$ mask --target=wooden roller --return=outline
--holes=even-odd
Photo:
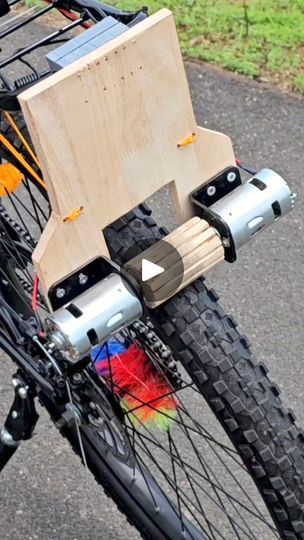
[[[224,250],[220,238],[213,227],[210,227],[208,223],[198,217],[193,217],[168,235],[131,260],[125,265],[125,269],[141,283],[147,304],[150,308],[154,308],[161,304],[199,277],[203,276],[217,264],[224,259]],[[145,282],[142,282],[142,263],[143,259],[165,268],[163,272]],[[175,249],[170,250],[170,246]]]

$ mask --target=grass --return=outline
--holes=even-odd
[[[168,7],[175,14],[182,50],[186,57],[198,60],[202,60],[251,77],[272,82],[289,89],[296,90],[304,94],[304,0],[112,0],[107,1],[126,10],[139,9],[146,2],[151,14],[162,7]],[[24,0],[32,5],[40,0]]]
[[[151,13],[162,7],[167,7],[174,12],[179,32],[180,40],[183,52],[187,57],[205,61],[245,75],[276,83],[286,88],[299,91],[304,93],[304,0],[148,0],[147,4]],[[138,8],[142,6],[142,0],[115,0],[111,3],[126,9]]]

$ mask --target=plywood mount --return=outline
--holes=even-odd
[[[184,223],[194,215],[189,198],[189,193],[228,166],[234,165],[235,159],[230,139],[225,135],[198,127],[196,124],[173,17],[170,11],[163,9],[100,48],[22,93],[19,99],[42,168],[44,179],[47,185],[52,209],[52,215],[34,253],[33,261],[44,292],[98,256],[108,256],[108,251],[102,231],[108,225],[138,205],[165,185],[170,185],[179,222]]]

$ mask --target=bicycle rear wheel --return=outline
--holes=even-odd
[[[85,392],[72,387],[76,404],[86,394],[86,422],[81,425],[81,449],[76,427],[60,426],[61,411],[52,401],[51,397],[41,393],[40,398],[55,422],[74,449],[85,461],[97,480],[145,539],[239,539],[304,538],[302,502],[304,498],[303,474],[304,464],[303,435],[295,425],[293,415],[283,407],[277,387],[268,380],[265,367],[254,362],[245,339],[239,335],[233,319],[225,314],[217,303],[217,296],[199,280],[155,311],[151,311],[148,323],[139,321],[117,337],[127,350],[134,344],[145,353],[145,362],[158,373],[157,383],[167,385],[168,393],[177,401],[174,414],[157,404],[166,397],[160,392],[153,401],[142,401],[139,394],[130,392],[128,384],[121,389],[109,368],[108,374],[97,377],[96,359],[83,375],[85,382]],[[23,312],[22,305],[30,312],[34,280],[30,254],[48,217],[48,203],[32,180],[25,177],[20,187],[5,198],[7,210],[0,212],[1,231],[0,244],[9,271],[2,272],[1,291],[19,299],[14,309]],[[144,205],[107,228],[105,233],[113,259],[123,264],[131,247],[138,251],[145,249],[147,238],[164,236],[165,231],[157,227]],[[142,409],[155,411],[163,421],[150,424],[142,420]],[[114,366],[109,343],[104,361]],[[41,308],[39,316],[43,326],[44,298],[38,298]],[[0,325],[7,330],[8,322],[0,310]],[[10,212],[15,214],[10,222]]]

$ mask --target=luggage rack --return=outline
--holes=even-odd
[[[36,66],[37,62],[31,58],[31,54],[44,47],[52,47],[70,40],[72,31],[77,28],[87,29],[96,23],[110,16],[130,27],[148,16],[147,8],[131,12],[122,11],[116,8],[103,4],[96,0],[43,0],[46,5],[42,7],[30,8],[11,17],[7,17],[12,7],[17,8],[18,4],[22,5],[23,0],[0,0],[0,16],[7,18],[0,26],[0,47],[6,37],[10,36],[10,43],[14,38],[14,34],[26,26],[49,14],[55,10],[63,15],[68,20],[67,24],[61,25],[51,33],[32,43],[26,45],[0,60],[0,109],[13,111],[20,109],[17,97],[19,93],[52,73],[50,67],[46,65],[44,69],[38,71]],[[25,73],[17,78],[11,71],[16,71],[15,64],[20,63]],[[18,73],[21,70],[18,65]],[[5,28],[2,31],[1,26]]]

